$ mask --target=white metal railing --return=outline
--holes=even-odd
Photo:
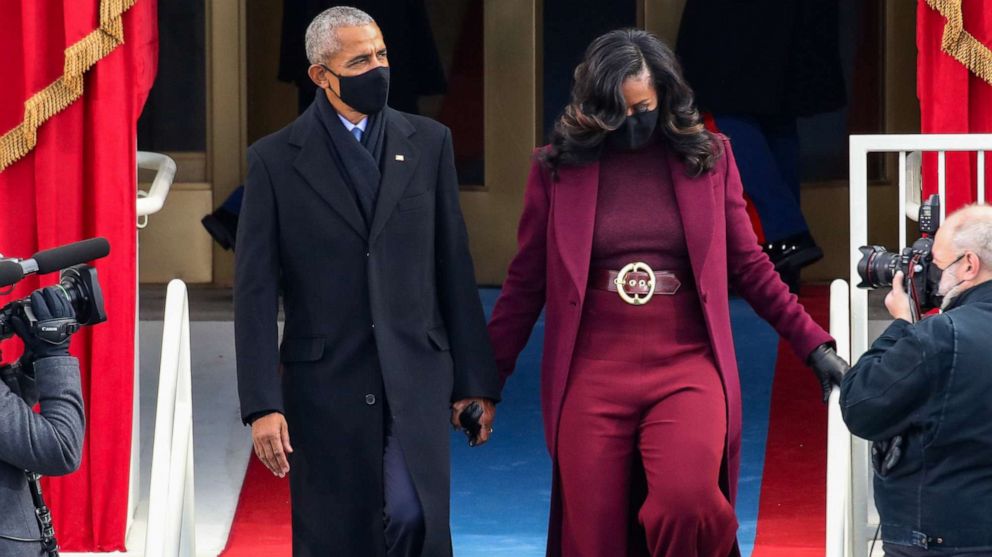
[[[167,292],[153,451],[147,528],[144,551],[144,557],[191,557],[195,555],[193,449],[190,342],[187,286],[179,279],[169,282]]]
[[[140,422],[140,327],[139,315],[140,297],[139,265],[136,252],[135,271],[135,298],[136,302],[134,338],[133,409],[132,427],[131,460],[128,496],[128,509],[126,523],[126,531],[131,532],[140,498],[140,453],[141,449]],[[147,223],[148,216],[161,210],[170,191],[177,169],[175,161],[164,154],[142,151],[137,151],[137,169],[154,170],[156,173],[148,192],[137,190],[136,208],[138,220],[137,227],[142,229]],[[136,247],[140,249],[136,229]]]
[[[827,503],[826,524],[826,557],[840,557],[849,556],[852,549],[851,525],[851,503],[852,477],[851,462],[852,436],[843,421],[839,403],[839,388],[834,387],[831,392],[828,409],[828,444],[827,448],[828,460],[826,490]],[[836,342],[838,355],[848,361],[850,357],[850,339],[849,286],[846,280],[837,279],[831,284],[830,295],[830,331]]]
[[[137,168],[142,169],[155,170],[156,174],[146,195],[140,196],[137,201],[137,217],[143,217],[155,213],[161,210],[170,191],[176,173],[177,167],[173,159],[163,154],[143,151],[137,151]]]
[[[850,180],[850,284],[858,284],[857,264],[860,257],[857,247],[868,244],[868,184],[867,155],[874,152],[899,153],[899,250],[907,245],[907,231],[904,215],[915,219],[921,197],[922,182],[920,168],[923,152],[936,152],[938,165],[938,193],[942,200],[946,199],[946,152],[977,152],[977,201],[985,202],[985,152],[992,152],[992,134],[923,134],[919,135],[851,135],[849,148]],[[842,446],[841,433],[834,433],[829,442],[834,451],[828,458],[828,482],[840,487],[841,493],[828,494],[828,557],[865,557],[878,525],[878,515],[874,506],[869,446],[866,441],[851,436],[849,449]],[[850,345],[851,361],[858,359],[868,348],[868,294],[866,290],[849,287]],[[830,416],[832,432],[841,427],[839,408],[835,411],[832,404]],[[843,537],[833,530],[839,523],[843,529]],[[945,216],[946,204],[941,202],[941,219]],[[845,475],[850,478],[849,483],[838,479]],[[846,504],[842,504],[847,493]]]

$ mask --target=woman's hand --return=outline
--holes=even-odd
[[[849,364],[836,353],[835,349],[828,344],[823,344],[816,348],[807,358],[807,364],[815,373],[823,391],[823,401],[826,405],[829,400],[830,393],[833,385],[840,385],[844,374],[850,369]]]

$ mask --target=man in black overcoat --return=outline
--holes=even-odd
[[[239,392],[243,420],[251,424],[255,453],[273,473],[290,478],[294,556],[450,556],[448,420],[457,423],[460,413],[474,401],[483,408],[478,442],[488,440],[500,388],[479,299],[461,211],[449,129],[429,119],[396,111],[386,106],[389,78],[388,52],[379,28],[368,15],[354,8],[336,7],[319,14],[306,31],[309,76],[319,88],[312,105],[295,122],[248,148],[249,169],[237,241],[235,291],[235,317]],[[277,316],[280,292],[286,321],[280,346],[278,342]]]

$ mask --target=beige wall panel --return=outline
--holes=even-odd
[[[540,118],[537,101],[540,90],[538,78],[540,43],[540,0],[487,0],[485,4],[485,188],[477,191],[463,191],[461,200],[469,235],[479,283],[489,285],[500,284],[504,278],[507,266],[516,249],[516,226],[521,212],[524,189],[537,134],[536,125]]]
[[[212,240],[199,222],[200,218],[212,210],[212,196],[208,184],[175,184],[162,210],[158,213],[149,217],[148,226],[139,231],[139,280],[143,283],[165,283],[174,278],[178,278],[190,283],[208,283],[212,281],[212,271],[211,260]]]
[[[686,0],[642,0],[643,4],[639,7],[643,16],[643,23],[645,29],[654,33],[674,49],[679,27]]]
[[[247,50],[247,143],[250,144],[268,134],[275,132],[294,120],[297,116],[298,99],[297,88],[294,84],[277,80],[282,30],[282,2],[269,0],[246,0]]]
[[[220,204],[242,181],[246,168],[246,94],[245,81],[246,49],[244,0],[209,0],[208,5],[207,27],[208,117],[208,147],[207,151],[209,180],[212,185],[212,207]],[[222,285],[233,284],[233,256],[215,244],[213,248],[213,275],[216,283]]]

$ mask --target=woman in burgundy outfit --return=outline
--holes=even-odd
[[[576,71],[572,100],[557,123],[549,146],[539,150],[529,178],[519,228],[519,251],[511,263],[489,329],[503,381],[510,373],[543,307],[547,310],[542,375],[542,400],[546,438],[554,465],[548,555],[620,557],[648,548],[651,555],[674,557],[725,557],[738,554],[734,508],[741,442],[741,399],[729,314],[728,286],[732,286],[813,366],[826,395],[842,361],[831,351],[832,338],[813,321],[781,281],[758,244],[745,210],[741,182],[727,138],[706,132],[672,51],[648,32],[620,29],[595,39]],[[646,482],[646,491],[630,487]]]

